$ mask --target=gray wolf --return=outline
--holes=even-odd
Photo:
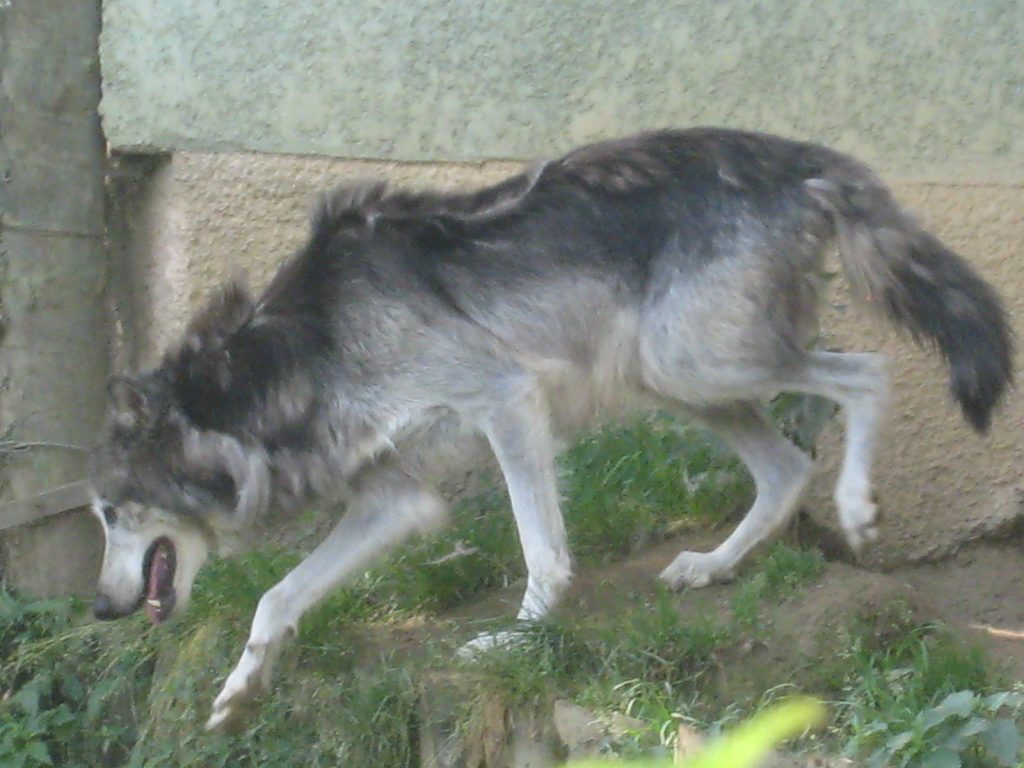
[[[847,442],[834,497],[842,528],[855,549],[878,536],[870,472],[887,393],[886,366],[881,355],[811,350],[824,253],[835,240],[853,292],[949,360],[951,393],[972,426],[983,432],[1011,379],[1011,336],[1000,300],[963,260],[919,226],[864,164],[822,146],[726,129],[662,131],[583,147],[484,190],[452,193],[391,191],[383,182],[345,186],[325,198],[308,239],[257,298],[235,283],[219,293],[154,369],[110,381],[111,409],[93,462],[94,507],[107,535],[95,609],[100,618],[120,617],[144,606],[156,623],[185,608],[196,573],[209,550],[224,550],[245,529],[310,503],[337,499],[347,510],[327,538],[259,602],[245,650],[214,704],[210,726],[227,724],[268,681],[275,657],[309,607],[405,538],[442,523],[445,507],[430,480],[456,457],[478,455],[481,440],[490,446],[506,482],[529,574],[518,620],[538,620],[550,611],[571,581],[571,563],[556,485],[556,439],[625,410],[659,408],[705,424],[735,449],[756,481],[757,498],[737,529],[712,553],[681,552],[660,575],[671,587],[697,587],[728,578],[745,556],[791,518],[813,463],[767,421],[760,402],[784,391],[823,395],[844,408]]]

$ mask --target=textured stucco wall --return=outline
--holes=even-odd
[[[146,316],[140,318],[146,360],[153,361],[159,350],[176,337],[191,312],[213,286],[239,269],[247,271],[256,287],[264,284],[278,263],[303,242],[309,208],[316,195],[342,178],[382,176],[411,185],[469,186],[494,181],[518,167],[516,163],[454,164],[377,163],[255,154],[178,153],[160,173],[154,203],[161,214],[152,248],[163,249],[163,256],[151,261],[150,284],[160,286]],[[1024,448],[1024,400],[1013,392],[988,438],[979,438],[968,430],[947,395],[946,366],[858,306],[850,306],[840,286],[829,302],[824,325],[831,345],[850,350],[883,350],[892,357],[895,386],[891,415],[877,469],[877,483],[885,512],[884,537],[871,556],[880,564],[892,564],[907,558],[939,556],[979,533],[1003,526],[1021,514],[1020,457]],[[1020,280],[1020,240],[1024,227],[1024,187],[1014,185],[895,183],[896,195],[949,244],[960,251],[1003,293],[1018,328],[1024,318],[1024,280]],[[810,501],[814,513],[835,521],[829,496],[842,446],[839,423],[826,434],[821,450],[821,472]]]
[[[822,140],[917,179],[1024,180],[1024,4],[1017,0],[875,0],[841,3],[772,0],[704,2],[625,0],[451,2],[447,0],[317,2],[226,0],[105,0],[102,43],[104,129],[114,149],[232,149],[410,160],[524,159],[550,154],[589,139],[663,125],[727,124]]]

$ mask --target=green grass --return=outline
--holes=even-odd
[[[759,636],[759,615],[813,583],[825,566],[820,556],[780,542],[743,571],[726,610],[681,611],[676,597],[663,590],[607,615],[552,620],[528,629],[510,651],[486,655],[470,665],[452,662],[456,626],[415,635],[414,645],[389,643],[384,637],[409,624],[437,621],[444,612],[523,576],[521,555],[504,488],[494,487],[456,504],[450,531],[412,544],[329,598],[302,620],[298,639],[282,657],[276,687],[243,733],[235,737],[206,734],[201,728],[219,686],[238,658],[259,597],[299,560],[291,551],[262,551],[209,564],[198,577],[190,613],[174,626],[153,629],[140,617],[113,624],[82,624],[83,607],[71,601],[26,601],[0,591],[0,766],[97,765],[133,766],[412,766],[416,759],[418,729],[427,726],[417,703],[424,680],[445,680],[455,687],[455,717],[465,735],[484,734],[495,711],[548,705],[553,697],[567,697],[598,712],[629,714],[639,726],[613,746],[620,754],[665,755],[675,725],[684,720],[718,732],[793,691],[787,686],[772,687],[747,702],[720,699],[719,672],[746,639]],[[574,445],[561,460],[565,514],[578,564],[599,567],[677,532],[717,525],[749,503],[752,485],[737,463],[695,432],[659,416],[597,432]],[[829,743],[865,755],[908,732],[914,735],[898,755],[923,754],[919,718],[959,690],[989,696],[1001,686],[982,659],[933,627],[923,627],[896,609],[849,626],[840,653],[819,661],[814,691],[835,700]],[[805,404],[782,421],[806,440],[817,434],[825,411],[812,406],[813,425],[801,421]],[[505,628],[508,616],[485,626]]]
[[[411,674],[374,647],[373,628],[420,615],[431,616],[523,576],[521,556],[505,492],[498,484],[456,505],[451,531],[404,548],[373,571],[336,593],[303,619],[298,640],[282,661],[281,678],[299,682],[272,695],[243,739],[229,740],[205,735],[200,728],[221,681],[234,664],[259,597],[299,560],[297,552],[265,550],[211,563],[199,574],[189,615],[173,626],[154,630],[140,617],[110,625],[80,624],[84,608],[68,601],[19,601],[4,593],[0,602],[0,686],[8,694],[0,724],[0,765],[93,765],[103,761],[134,766],[190,764],[369,765],[404,765],[411,761],[410,722],[415,693]],[[657,416],[597,433],[572,448],[561,462],[566,492],[565,512],[580,562],[605,562],[665,536],[682,519],[704,524],[736,511],[751,489],[735,462],[718,462],[712,449],[693,433]],[[510,657],[503,672],[497,660],[488,677],[513,700],[524,701],[555,679],[567,680],[596,664],[601,649],[591,643],[584,651],[572,645],[569,634],[544,629],[548,649],[529,665],[542,672],[529,677]],[[422,664],[443,664],[452,654],[448,646],[440,653],[416,650]],[[354,639],[362,628],[372,636],[359,645]],[[455,549],[468,554],[446,558]]]
[[[840,633],[835,655],[814,660],[819,670],[818,682],[796,686],[782,681],[753,699],[740,701],[721,700],[716,694],[715,678],[720,653],[733,660],[736,646],[751,636],[743,616],[735,614],[731,623],[716,624],[706,616],[690,617],[684,626],[674,625],[670,616],[663,614],[661,630],[651,631],[650,622],[659,623],[657,611],[609,627],[601,648],[606,665],[592,672],[575,695],[575,701],[599,712],[619,711],[638,719],[645,725],[617,747],[622,754],[659,755],[671,744],[677,723],[691,724],[714,736],[793,695],[804,692],[830,701],[830,725],[825,735],[809,735],[796,743],[797,750],[822,750],[849,755],[871,766],[961,765],[966,766],[1019,766],[1024,756],[1024,687],[1002,679],[993,663],[976,648],[964,644],[940,625],[919,623],[898,603],[884,607],[876,616],[852,620]],[[776,580],[779,562],[793,562],[794,552],[781,544],[766,560],[766,570],[749,575],[749,583],[782,585],[774,595],[793,595],[810,582],[805,569],[787,570],[806,574],[798,583]]]
[[[575,554],[580,563],[600,563],[625,556],[684,527],[692,529],[711,526],[741,511],[752,495],[752,485],[737,461],[723,452],[702,434],[664,417],[656,417],[620,428],[608,428],[577,443],[562,458],[567,526]]]
[[[160,656],[166,666],[155,680],[139,735],[130,752],[129,766],[201,765],[220,768],[241,765],[311,766],[366,765],[397,766],[411,765],[414,754],[410,725],[414,720],[416,695],[411,672],[384,655],[367,665],[352,665],[328,675],[308,671],[306,654],[299,648],[280,670],[292,681],[259,703],[259,712],[241,733],[226,735],[205,733],[202,726],[222,676],[232,667],[241,646],[215,622],[207,622]]]
[[[664,755],[677,723],[686,721],[718,733],[796,691],[786,686],[769,690],[751,702],[723,702],[716,697],[718,667],[748,634],[739,614],[681,613],[673,595],[660,591],[644,603],[608,617],[552,621],[527,629],[521,643],[468,664],[451,662],[451,642],[417,651],[418,663],[409,668],[407,652],[350,647],[356,623],[332,638],[316,625],[313,634],[323,633],[324,647],[303,640],[284,655],[278,688],[260,706],[249,727],[235,738],[205,734],[201,726],[218,686],[240,652],[248,616],[220,617],[199,612],[172,631],[151,629],[142,622],[77,626],[66,602],[22,603],[4,595],[0,634],[7,655],[0,684],[14,692],[0,721],[0,766],[7,750],[27,755],[25,765],[95,765],[104,755],[115,758],[107,764],[132,766],[337,765],[414,766],[418,681],[437,674],[458,686],[464,732],[482,732],[475,720],[490,711],[484,704],[496,701],[511,711],[548,706],[553,697],[567,697],[596,712],[623,712],[641,724],[612,746],[622,755]],[[978,652],[965,648],[940,628],[919,623],[897,604],[849,624],[834,656],[819,660],[819,681],[805,690],[833,700],[828,744],[853,754],[868,756],[904,733],[914,734],[922,719],[951,693],[971,691],[981,716],[988,696],[1006,687]],[[794,595],[812,580],[814,559],[781,543],[744,576],[737,595],[755,584],[763,601]],[[922,754],[932,742],[923,737],[900,748]],[[990,724],[1007,713],[988,714]]]
[[[819,701],[808,698],[794,698],[762,711],[742,724],[733,732],[723,737],[715,738],[696,756],[688,758],[682,763],[675,759],[663,758],[635,759],[613,763],[624,768],[665,768],[682,765],[688,768],[750,768],[761,763],[770,752],[772,748],[787,738],[820,725],[826,717],[825,707]],[[579,768],[598,768],[613,765],[603,758],[574,763]]]
[[[771,704],[789,690],[770,690],[750,707],[732,706],[722,710],[717,695],[720,659],[750,635],[747,617],[735,608],[731,616],[708,612],[688,613],[681,611],[674,595],[659,587],[652,598],[608,618],[579,617],[572,623],[552,620],[526,631],[523,642],[507,651],[485,655],[464,671],[470,691],[468,710],[481,712],[481,702],[497,695],[510,707],[532,705],[556,695],[568,697],[595,711],[619,711],[644,723],[620,749],[647,752],[663,747],[672,726],[683,719],[718,729]],[[738,593],[750,611],[759,611],[769,601],[777,601],[793,595],[820,575],[824,565],[820,556],[779,542],[744,576]]]
[[[831,663],[831,686],[836,697],[833,737],[844,745],[844,753],[870,757],[870,765],[923,765],[930,754],[946,747],[954,735],[943,728],[928,729],[924,727],[934,711],[951,695],[964,694],[973,699],[999,693],[1009,687],[979,650],[965,645],[940,625],[914,623],[896,604],[882,623],[861,623],[852,629],[846,650]],[[981,754],[985,751],[967,742],[956,757],[965,765],[1000,765]],[[972,712],[961,719],[977,715],[979,735],[1006,712]],[[1010,721],[1017,732],[1023,723],[1020,697]]]
[[[574,557],[580,565],[605,563],[622,558],[685,527],[708,527],[738,513],[751,497],[752,484],[736,460],[723,458],[701,435],[664,417],[656,417],[606,429],[582,439],[560,458],[564,511]],[[453,524],[448,532],[405,548],[371,575],[373,590],[363,590],[360,601],[370,600],[392,612],[442,611],[524,576],[524,566],[509,504],[503,486],[495,480],[492,489],[459,502],[453,512]],[[464,554],[449,558],[454,550]]]
[[[4,695],[0,707],[0,765],[91,765],[112,755],[123,754],[138,732],[135,717],[120,714],[143,704],[155,657],[150,634],[139,632],[139,622],[126,631],[106,625],[76,626],[82,607],[72,600],[58,601],[19,600],[0,590],[0,690]]]
[[[732,603],[735,620],[746,632],[757,632],[759,614],[768,601],[777,602],[787,598],[819,576],[825,565],[822,555],[816,551],[798,549],[783,542],[773,546],[765,556],[757,561],[756,568],[743,576]]]

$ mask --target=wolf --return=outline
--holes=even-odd
[[[681,552],[660,575],[672,588],[697,587],[728,579],[750,551],[789,521],[812,471],[812,460],[774,429],[761,403],[784,391],[829,397],[845,411],[846,447],[834,495],[842,530],[854,550],[878,537],[870,473],[889,388],[882,355],[813,349],[824,257],[835,241],[852,293],[947,359],[951,392],[971,426],[983,433],[1012,378],[1012,336],[1000,298],[962,259],[921,227],[862,162],[823,146],[750,132],[702,128],[661,131],[584,146],[484,189],[446,193],[402,191],[379,182],[344,185],[322,200],[306,242],[257,297],[235,282],[218,292],[155,368],[110,380],[110,410],[93,459],[94,510],[105,530],[106,546],[94,609],[101,620],[125,616],[143,607],[157,624],[184,610],[206,553],[229,551],[242,532],[272,517],[285,518],[307,504],[335,501],[346,510],[324,542],[260,599],[242,656],[214,702],[210,728],[236,721],[252,697],[268,686],[275,659],[307,610],[401,541],[442,524],[446,507],[433,481],[456,457],[473,458],[489,445],[506,483],[528,573],[518,621],[536,621],[550,612],[569,585],[573,568],[559,504],[555,464],[558,441],[589,424],[640,409],[661,409],[707,426],[737,452],[755,481],[756,499],[738,526],[713,552]],[[483,635],[473,648],[498,641]]]

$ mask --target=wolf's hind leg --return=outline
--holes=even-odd
[[[756,485],[757,495],[751,508],[734,532],[711,553],[681,552],[661,574],[661,578],[672,588],[699,587],[731,578],[734,570],[752,549],[777,533],[791,517],[810,476],[812,465],[811,459],[777,431],[767,418],[761,405],[755,402],[742,402],[733,404],[695,409],[687,405],[686,414],[695,415],[732,447],[750,470]]]
[[[834,496],[842,527],[848,542],[855,551],[877,538],[877,507],[873,499],[871,472],[880,426],[886,410],[889,386],[885,355],[874,353],[839,353],[817,351],[808,353],[804,365],[786,383],[787,389],[820,395],[838,402],[846,414],[846,448]]]
[[[369,470],[357,480],[348,510],[329,535],[314,551],[262,597],[257,608],[244,652],[216,699],[207,725],[208,729],[228,726],[239,719],[249,701],[268,687],[274,663],[284,643],[297,633],[299,618],[345,580],[361,573],[379,557],[411,535],[437,526],[444,518],[444,504],[436,494],[396,468],[382,465]]]

